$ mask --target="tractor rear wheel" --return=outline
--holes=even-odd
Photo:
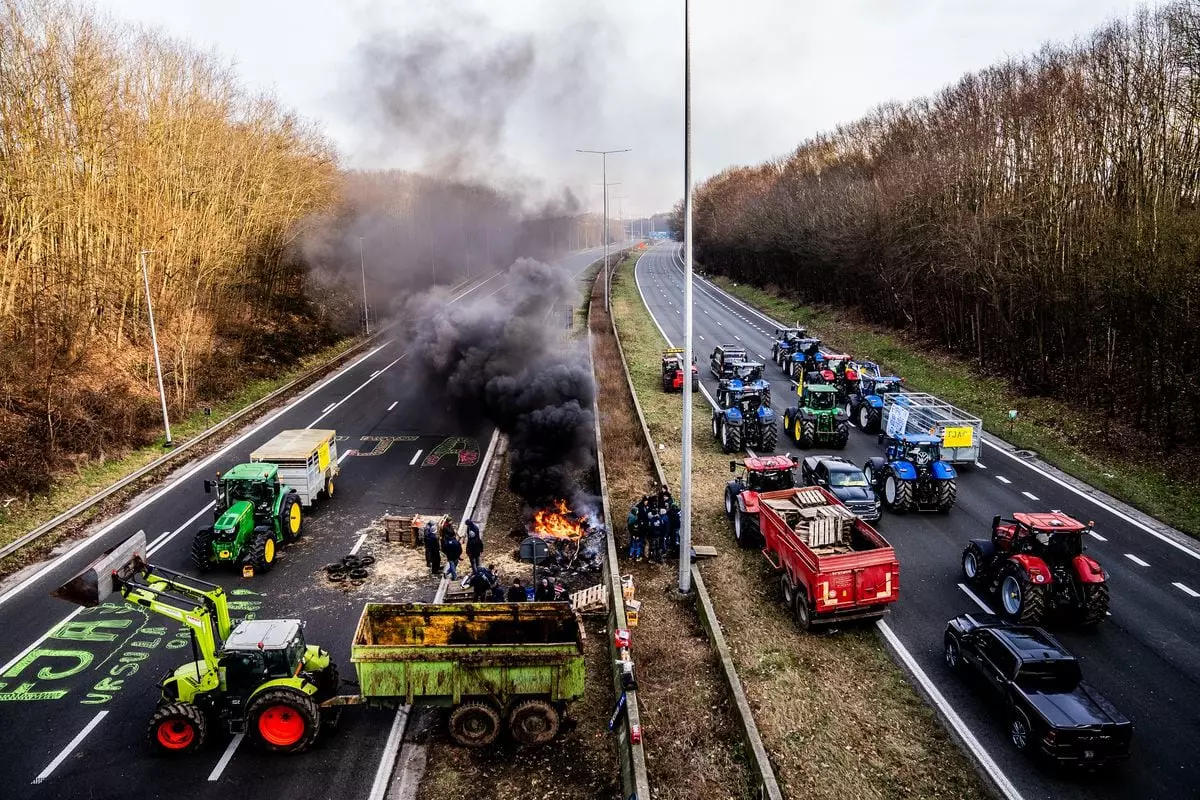
[[[761,445],[763,450],[769,452],[773,452],[777,449],[778,435],[778,431],[774,422],[767,423],[763,431]]]
[[[512,737],[522,744],[533,746],[545,744],[554,739],[558,732],[561,720],[560,715],[553,705],[544,700],[528,700],[515,704],[508,716],[508,726]]]
[[[256,574],[269,572],[276,559],[276,543],[273,535],[268,531],[256,533],[247,560],[253,567]]]
[[[1045,611],[1045,587],[1036,585],[1031,582],[1019,566],[1010,562],[1002,571],[999,594],[1001,614],[1012,621],[1024,624],[1038,624],[1043,618]]]
[[[840,450],[845,448],[848,442],[849,436],[849,428],[846,422],[838,423],[833,443],[833,447]]]
[[[939,512],[947,514],[954,505],[956,501],[956,481],[953,479],[939,481],[936,492],[936,507]]]
[[[757,514],[743,512],[739,507],[734,513],[734,530],[735,540],[740,548],[750,548],[759,543],[760,537],[759,519]]]
[[[1107,616],[1110,598],[1107,583],[1099,583],[1097,584],[1085,584],[1083,588],[1085,604],[1083,610],[1082,625],[1093,626],[1101,622]]]
[[[207,572],[211,567],[212,544],[214,533],[212,527],[199,530],[194,536],[190,555],[193,566],[201,572]]]
[[[201,747],[205,741],[207,730],[207,721],[200,709],[190,703],[174,702],[159,707],[152,716],[147,731],[147,741],[155,753],[163,755],[174,755],[193,752]]]
[[[961,560],[962,573],[968,585],[978,585],[982,583],[985,560],[983,552],[977,544],[972,543],[964,550]]]
[[[739,452],[743,449],[743,431],[741,425],[725,425],[722,430],[727,433],[726,453]]]
[[[320,710],[316,702],[309,696],[294,689],[280,688],[263,692],[252,700],[247,711],[247,727],[256,744],[269,751],[284,753],[297,753],[308,749],[316,739],[320,725]]]
[[[912,482],[900,479],[893,475],[888,475],[884,482],[884,501],[894,513],[903,514],[911,509],[913,501],[913,489]]]
[[[500,732],[500,715],[490,704],[483,702],[471,701],[462,703],[453,709],[449,717],[449,731],[451,736],[458,744],[468,747],[484,747],[494,742]]]
[[[280,509],[279,524],[285,540],[289,542],[297,540],[302,537],[303,515],[299,498],[293,493],[285,497]]]
[[[331,660],[327,667],[316,672],[313,676],[313,683],[318,688],[317,695],[324,699],[337,695],[340,685],[340,675],[337,665]]]
[[[815,423],[811,421],[801,420],[797,422],[796,442],[803,449],[808,449],[814,446],[816,436]]]

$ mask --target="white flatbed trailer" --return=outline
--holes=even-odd
[[[336,431],[331,429],[299,429],[283,431],[251,453],[250,462],[272,463],[278,466],[280,481],[287,484],[296,490],[304,507],[310,507],[318,495],[324,492],[327,497],[331,497],[334,490],[334,479],[339,473],[336,439]]]

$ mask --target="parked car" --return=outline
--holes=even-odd
[[[875,522],[881,518],[881,503],[861,469],[848,460],[837,456],[825,455],[814,455],[804,459],[802,463],[802,479],[804,485],[818,485],[828,489],[854,513],[865,520]]]

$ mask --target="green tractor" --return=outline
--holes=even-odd
[[[277,546],[300,538],[302,530],[301,500],[297,492],[279,480],[278,466],[270,463],[248,463],[236,466],[212,481],[205,480],[205,493],[215,493],[214,524],[197,532],[192,544],[191,559],[197,570],[206,571],[220,564],[241,564],[250,566],[255,574],[269,571],[277,558]]]
[[[834,385],[808,383],[797,385],[799,405],[787,409],[784,414],[784,426],[787,433],[801,448],[808,449],[817,444],[829,444],[840,450],[846,446],[849,436],[849,414],[838,404],[838,390]]]
[[[116,591],[127,601],[184,625],[190,630],[196,659],[168,672],[159,684],[162,692],[147,729],[147,743],[158,754],[177,755],[199,750],[212,726],[225,725],[231,733],[245,733],[266,751],[286,753],[305,751],[317,738],[321,723],[320,700],[335,695],[340,684],[337,667],[325,649],[306,643],[300,619],[246,620],[232,627],[225,591],[219,586],[145,562],[146,538],[140,531],[55,591],[53,595],[85,607],[97,606]]]

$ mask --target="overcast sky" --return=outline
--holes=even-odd
[[[552,196],[569,186],[594,210],[600,208],[600,157],[575,154],[574,148],[634,150],[609,158],[609,178],[628,215],[668,209],[682,194],[682,0],[391,0],[96,0],[119,18],[163,29],[233,63],[247,86],[273,91],[286,105],[319,122],[339,147],[345,166],[428,168],[522,188],[532,196]],[[754,163],[787,153],[807,137],[858,117],[880,103],[933,93],[965,72],[1086,34],[1108,18],[1127,15],[1139,3],[1122,0],[692,0],[694,173],[697,181],[731,165]]]

